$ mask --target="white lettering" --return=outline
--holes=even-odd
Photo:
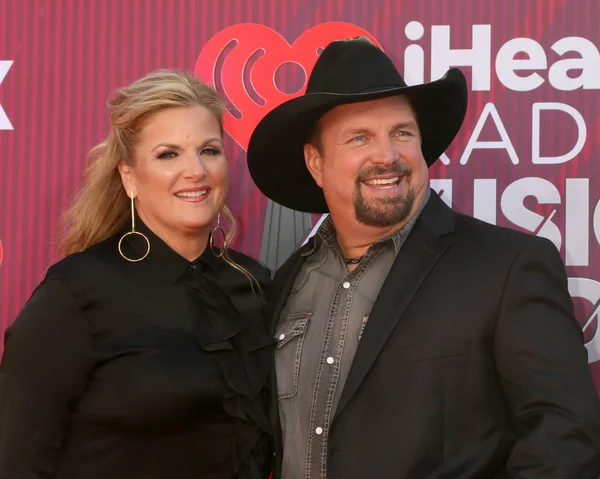
[[[505,190],[501,199],[501,208],[505,217],[514,224],[540,236],[548,239],[554,243],[558,250],[560,250],[562,241],[560,230],[552,221],[552,219],[557,210],[555,209],[546,217],[527,209],[524,203],[524,199],[529,196],[535,197],[539,204],[561,204],[560,191],[549,181],[541,178],[531,177],[518,179],[509,185]]]
[[[407,47],[404,53],[404,65],[405,69],[404,74],[404,79],[408,85],[420,84],[424,83],[425,53],[423,47],[413,44]],[[405,34],[408,39],[414,41],[420,40],[424,34],[424,27],[420,22],[412,21],[405,26]]]
[[[589,179],[585,178],[573,178],[566,180],[566,190],[565,194],[566,198],[565,221],[565,262],[566,266],[588,266],[589,260]]]
[[[565,266],[585,267],[590,265],[591,247],[600,245],[600,200],[590,197],[590,180],[586,178],[567,178],[564,184],[559,185],[541,177],[524,177],[509,183],[504,190],[499,190],[499,180],[492,178],[473,178],[472,200],[464,195],[453,196],[453,187],[460,184],[460,191],[464,192],[466,185],[451,178],[430,178],[430,185],[450,207],[469,214],[468,208],[472,205],[472,216],[483,221],[493,224],[505,223],[505,220],[533,234],[547,238],[554,243],[559,250],[564,247]],[[530,196],[540,205],[552,204],[556,206],[545,216],[537,212],[530,202],[525,200]],[[453,205],[454,199],[458,199],[458,205]]]
[[[1,104],[0,106],[0,130],[13,130],[13,127]],[[7,60],[0,60],[0,85],[1,85],[13,63],[13,61]]]
[[[446,166],[450,164],[450,160],[448,156],[444,153],[442,153],[439,158],[440,162]]]
[[[533,90],[543,84],[544,80],[538,73],[532,73],[526,76],[517,76],[514,71],[533,70],[546,70],[547,66],[547,59],[543,48],[537,41],[527,38],[516,38],[509,41],[502,46],[499,51],[496,58],[496,72],[499,80],[508,88],[515,91],[528,91]],[[516,59],[514,58],[517,53],[526,53],[529,59]]]
[[[581,114],[574,108],[567,104],[550,102],[544,103],[534,103],[532,109],[532,164],[558,164],[567,162],[576,156],[583,148],[585,144],[587,133],[586,124]],[[571,116],[575,121],[578,131],[578,137],[576,143],[570,151],[560,156],[553,156],[541,157],[540,152],[540,111],[549,110],[561,111]],[[552,135],[557,132],[553,129],[548,129]]]
[[[582,329],[584,334],[593,323],[594,319],[598,322],[598,309],[600,298],[600,283],[592,279],[577,277],[570,277],[568,280],[568,289],[572,298],[581,298],[587,300],[592,306],[592,310],[588,317],[584,319]],[[585,344],[588,352],[588,363],[592,363],[600,360],[600,327],[597,327],[591,339]]]
[[[436,80],[442,77],[450,67],[472,66],[472,91],[489,91],[490,87],[491,63],[491,25],[472,25],[472,49],[450,49],[450,26],[444,25],[442,26],[432,26],[431,46],[432,50],[431,61],[431,79]]]
[[[596,241],[599,245],[600,243],[600,202],[598,203],[597,203],[594,211],[592,223],[592,227]]]
[[[460,165],[465,165],[468,161],[470,156],[474,149],[506,149],[510,159],[513,164],[519,164],[519,159],[506,130],[493,103],[487,103],[484,108],[482,113],[474,129],[467,145],[460,160]],[[501,141],[479,141],[478,139],[489,115],[491,116],[501,137]]]
[[[568,37],[557,41],[551,46],[552,50],[562,56],[566,53],[572,51],[576,52],[580,54],[580,58],[561,59],[551,66],[548,75],[549,81],[554,88],[565,91],[572,91],[579,88],[588,89],[600,89],[600,53],[594,44],[590,41],[584,38],[578,37]],[[571,77],[567,74],[569,70],[581,70],[581,74],[576,77]]]
[[[521,37],[510,39],[499,47],[495,54],[494,71],[499,82],[505,87],[513,91],[532,91],[547,82],[554,88],[561,91],[570,91],[578,89],[600,89],[600,52],[593,42],[585,38],[573,36],[559,39],[548,47],[531,38]],[[450,48],[451,25],[431,25],[431,49],[430,54],[431,80],[438,80],[450,67],[471,67],[472,76],[471,87],[473,91],[490,91],[491,87],[492,61],[491,24],[471,25],[471,47],[463,49]],[[424,83],[426,54],[422,46],[411,44],[404,51],[405,75],[408,84]],[[424,26],[420,22],[412,21],[405,26],[405,36],[412,41],[420,40],[424,35]],[[551,65],[548,60],[555,55],[549,55],[549,49],[561,56],[573,51],[578,54],[578,58],[560,58]],[[517,75],[518,71],[530,71],[525,75]],[[579,71],[577,76],[569,75],[573,70]]]

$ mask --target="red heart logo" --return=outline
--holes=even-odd
[[[307,30],[291,45],[277,32],[263,25],[250,23],[233,25],[219,32],[208,41],[198,56],[194,72],[195,76],[216,88],[225,99],[232,111],[225,114],[224,127],[227,133],[246,151],[251,134],[264,115],[282,103],[305,92],[307,80],[313,68],[321,49],[334,40],[365,36],[381,48],[376,39],[363,29],[352,24],[341,22],[332,22],[318,25]],[[286,93],[277,88],[276,75],[282,66],[289,63],[296,64],[304,70],[305,78],[302,88],[295,93]]]

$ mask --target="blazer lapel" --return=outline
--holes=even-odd
[[[368,373],[411,300],[435,264],[450,245],[454,228],[454,214],[432,190],[430,199],[417,221],[393,264],[374,305],[351,367],[335,413],[334,420],[349,402]]]

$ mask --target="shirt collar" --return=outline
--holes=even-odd
[[[177,282],[181,278],[187,273],[195,271],[199,269],[208,268],[215,271],[220,259],[214,256],[207,242],[205,250],[197,259],[191,262],[179,254],[168,245],[136,216],[135,224],[136,226],[136,231],[145,235],[150,243],[150,250],[143,261],[147,261],[158,269],[173,283]],[[147,252],[147,243],[138,235],[139,239],[130,234],[130,236],[123,241],[128,243],[124,248],[134,251],[133,257],[141,257]]]

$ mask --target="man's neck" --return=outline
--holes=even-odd
[[[425,205],[425,201],[429,196],[424,193],[414,204],[411,213],[402,222],[383,228],[359,224],[355,221],[349,222],[342,221],[337,223],[332,215],[332,220],[335,227],[337,241],[341,252],[344,258],[358,258],[366,254],[370,246],[378,242],[395,234],[420,213]]]

